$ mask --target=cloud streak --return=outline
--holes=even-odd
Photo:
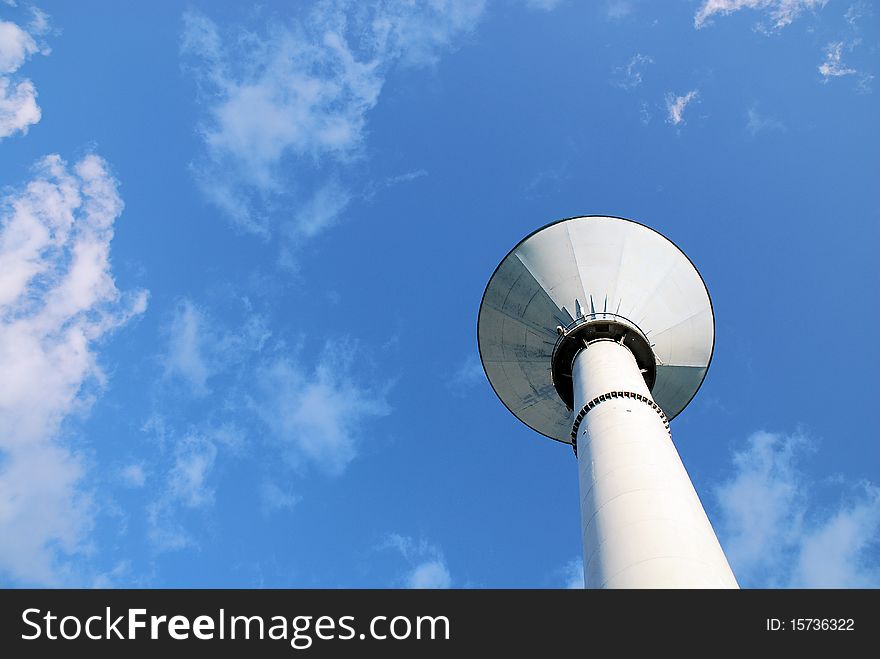
[[[725,16],[744,9],[759,10],[763,11],[768,15],[772,29],[779,30],[790,24],[804,11],[823,8],[828,0],[705,0],[694,15],[694,27],[699,29],[711,24],[712,18],[718,15]]]

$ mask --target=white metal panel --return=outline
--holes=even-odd
[[[689,402],[703,380],[707,369],[705,367],[673,366],[658,365],[657,370],[657,380],[652,391],[652,396],[670,419],[677,415]]]
[[[568,411],[549,382],[549,366],[558,325],[567,326],[573,321],[578,305],[583,314],[619,313],[637,325],[651,342],[658,361],[657,377],[651,394],[670,419],[684,408],[700,386],[710,360],[714,343],[714,320],[709,297],[701,277],[686,256],[664,236],[638,223],[612,217],[584,217],[568,219],[545,227],[525,239],[505,257],[488,284],[480,310],[478,335],[481,357],[493,388],[507,407],[524,422],[541,433],[564,442],[569,442]]]
[[[565,308],[574,317],[576,300],[584,305],[584,292],[580,279],[573,246],[569,238],[566,223],[562,222],[548,227],[534,234],[522,243],[510,256],[519,259],[541,286],[547,295],[559,309]]]
[[[647,401],[620,397],[605,400],[591,409],[583,419],[578,430],[578,462],[586,586],[594,588],[656,587],[715,588],[736,588],[737,584],[702,506],[659,413]],[[614,391],[630,391],[650,398],[634,358],[627,348],[613,341],[597,341],[578,353],[573,367],[575,404],[578,409],[601,394]]]
[[[605,218],[597,218],[590,222],[565,222],[576,258],[581,286],[587,300],[586,307],[588,311],[606,311],[615,312],[619,307],[618,285],[621,272],[621,259],[632,232],[630,226],[634,223]]]

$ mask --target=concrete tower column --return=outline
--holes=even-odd
[[[596,340],[577,353],[572,370],[575,418],[585,410],[575,427],[581,503],[585,583],[587,588],[735,588],[739,587],[674,445],[665,415],[653,399],[631,350],[614,340]]]

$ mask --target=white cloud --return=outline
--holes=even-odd
[[[562,0],[526,0],[526,4],[530,9],[550,12],[554,10],[561,4]]]
[[[41,111],[36,102],[36,90],[31,80],[26,80],[16,83],[4,76],[0,76],[0,139],[7,137],[19,132],[25,134],[30,126],[39,122],[41,118]]]
[[[783,567],[784,557],[771,548],[789,546],[795,542],[800,534],[804,509],[804,494],[794,462],[795,455],[806,446],[806,440],[800,436],[783,436],[759,431],[749,438],[747,447],[733,456],[734,476],[715,490],[722,512],[722,527],[727,555],[741,581],[748,582],[751,575],[774,575]]]
[[[424,66],[436,64],[443,52],[452,49],[454,41],[473,31],[484,15],[486,0],[435,0],[424,3],[417,3],[410,0],[392,0],[382,5],[376,5],[375,13],[366,15],[363,27],[357,24],[352,25],[355,30],[367,28],[366,42],[372,42],[377,57],[383,64],[390,65],[397,61],[408,66]],[[349,12],[347,8],[359,4],[350,0],[337,0],[338,17]]]
[[[609,0],[606,4],[605,14],[607,19],[610,21],[619,21],[624,19],[631,15],[634,11],[634,2],[631,0]]]
[[[852,28],[857,28],[863,19],[871,17],[873,13],[871,8],[867,1],[863,0],[856,1],[847,10],[844,15],[845,20],[849,23]]]
[[[447,589],[451,587],[451,576],[445,563],[440,559],[432,559],[420,563],[414,566],[406,578],[405,582],[407,588],[414,589]]]
[[[875,75],[866,73],[859,76],[859,79],[857,85],[857,91],[863,94],[872,93],[872,82]]]
[[[416,541],[410,537],[397,534],[390,534],[381,548],[395,548],[411,566],[403,576],[403,582],[406,588],[415,589],[447,589],[452,587],[452,579],[441,550],[437,547],[424,540]]]
[[[155,434],[158,443],[159,455],[165,454],[164,465],[154,470],[163,472],[163,485],[158,491],[158,495],[146,506],[148,537],[154,549],[158,551],[174,551],[198,545],[197,537],[190,531],[194,513],[203,514],[214,505],[217,479],[214,473],[222,449],[235,454],[241,450],[243,442],[240,432],[233,426],[208,426],[192,429],[178,438],[174,430],[166,427],[163,420],[154,416],[145,426],[144,430]]]
[[[165,376],[179,376],[190,384],[197,395],[208,394],[206,383],[210,373],[204,353],[204,322],[201,312],[188,300],[183,300],[177,307],[169,329],[169,341],[168,350],[165,360]]]
[[[625,66],[615,67],[614,71],[615,77],[614,84],[622,89],[629,91],[639,86],[643,81],[642,75],[646,66],[653,63],[653,59],[649,56],[646,56],[636,53]]]
[[[761,113],[758,108],[758,103],[753,103],[748,109],[746,114],[747,118],[746,130],[754,137],[759,133],[763,131],[778,131],[785,132],[786,126],[781,122],[774,118]]]
[[[778,30],[790,24],[804,11],[822,8],[828,0],[704,0],[694,17],[694,26],[699,29],[711,23],[711,18],[716,15],[728,15],[742,9],[764,10],[768,15],[771,23],[771,28]]]
[[[385,399],[385,384],[373,386],[360,383],[355,361],[364,355],[352,342],[327,342],[313,372],[308,372],[289,358],[281,358],[263,368],[258,376],[262,399],[255,402],[255,409],[276,437],[288,450],[288,457],[295,464],[310,463],[332,474],[340,474],[357,454],[360,431],[367,419],[388,414],[390,409]]]
[[[152,546],[158,551],[175,551],[195,546],[195,542],[176,515],[176,510],[165,498],[149,503],[146,510],[148,527],[147,536]]]
[[[650,110],[648,103],[643,101],[640,107],[640,124],[647,126],[653,118],[653,115]]]
[[[0,139],[19,133],[25,134],[30,126],[39,122],[42,114],[36,101],[37,93],[34,85],[29,79],[17,80],[12,75],[32,56],[37,53],[48,54],[50,49],[38,44],[30,33],[13,22],[0,21]],[[34,18],[30,27],[34,34],[40,35],[48,29],[47,15],[35,9]]]
[[[698,95],[698,90],[695,89],[688,92],[684,95],[677,96],[670,92],[665,96],[667,115],[667,122],[677,126],[682,123],[684,111],[689,103],[693,101]]]
[[[138,488],[143,487],[146,481],[146,474],[142,465],[138,464],[131,464],[124,467],[121,471],[121,476],[124,483],[128,486],[134,488]]]
[[[423,169],[419,169],[406,172],[405,173],[389,177],[383,182],[384,186],[389,187],[396,185],[413,181],[423,177],[428,176],[428,172]]]
[[[48,14],[36,7],[30,6],[31,19],[27,26],[30,34],[36,36],[42,36],[48,33],[52,30],[50,23]],[[41,54],[47,55],[52,51],[44,42],[39,45]]]
[[[370,181],[360,197],[365,200],[372,200],[379,191],[398,185],[408,183],[429,175],[425,169],[418,169],[405,172],[401,174],[389,176],[381,181]]]
[[[823,77],[823,82],[827,82],[831,77],[838,77],[857,74],[857,70],[843,64],[842,57],[843,42],[832,42],[827,45],[825,51],[825,60],[818,67],[818,71]]]
[[[38,45],[28,32],[24,30],[14,23],[7,21],[0,21],[0,74],[14,73],[32,55],[40,52]]]
[[[217,454],[217,448],[213,442],[204,437],[196,435],[186,437],[176,448],[174,463],[169,475],[169,489],[172,496],[189,508],[198,508],[213,504],[214,500],[214,489],[208,484],[208,478],[214,466]]]
[[[564,568],[565,583],[564,587],[567,589],[584,589],[585,585],[585,579],[583,561],[580,557],[570,561]]]
[[[146,585],[132,574],[132,569],[131,562],[126,560],[116,562],[112,568],[105,572],[98,574],[92,581],[90,587],[104,589],[117,588],[125,585],[129,587],[134,583],[142,587]]]
[[[262,509],[264,514],[269,514],[276,511],[291,511],[302,498],[283,489],[275,482],[265,481],[261,487],[260,492],[262,504]]]
[[[351,201],[351,194],[336,181],[332,180],[317,189],[311,198],[300,209],[297,213],[292,227],[295,234],[310,238],[339,221],[339,217]]]
[[[471,31],[483,15],[485,0],[439,0],[427,3],[396,0],[366,5],[349,0],[322,1],[296,22],[275,22],[260,33],[221,28],[202,13],[186,12],[181,47],[194,74],[206,107],[206,117],[199,129],[205,148],[205,156],[194,165],[195,178],[207,197],[241,227],[268,238],[273,232],[273,219],[279,208],[294,209],[293,237],[311,237],[332,224],[353,197],[331,174],[350,165],[362,155],[368,114],[376,104],[391,66],[432,66],[456,38]],[[298,164],[307,171],[309,179],[322,178],[328,169],[330,181],[309,194],[290,166]]]
[[[795,585],[818,588],[880,588],[880,567],[875,563],[869,564],[864,559],[865,551],[876,546],[880,540],[880,488],[863,483],[856,491],[855,499],[842,507],[830,518],[809,529],[802,540],[791,581]]]
[[[242,360],[249,354],[259,351],[271,335],[264,317],[258,314],[251,314],[243,327],[236,331],[230,331],[223,328],[202,309],[189,299],[182,299],[177,305],[165,331],[168,341],[165,353],[162,358],[166,378],[180,378],[188,384],[193,395],[201,397],[210,393],[208,380],[229,366]]]
[[[880,488],[864,483],[844,487],[845,499],[835,506],[832,514],[816,512],[830,506],[811,497],[819,488],[809,480],[798,466],[798,457],[813,447],[803,435],[782,435],[762,431],[750,436],[744,449],[734,454],[732,476],[716,488],[715,494],[720,507],[720,535],[730,562],[741,585],[763,587],[880,587],[880,568],[866,563],[866,550],[880,542]]]
[[[106,378],[98,363],[96,348],[103,338],[146,308],[146,292],[122,296],[116,287],[108,258],[114,225],[123,208],[116,184],[101,157],[88,155],[71,168],[57,155],[44,158],[37,166],[35,178],[23,189],[6,194],[0,206],[0,374],[0,516],[0,570],[19,582],[58,586],[71,576],[71,558],[88,550],[88,534],[95,512],[91,494],[82,483],[88,467],[82,454],[67,446],[59,437],[62,421],[74,413],[84,413]]]
[[[454,393],[462,395],[485,379],[485,373],[481,363],[478,357],[474,355],[469,355],[461,361],[450,379],[449,384]]]

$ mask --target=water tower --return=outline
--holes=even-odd
[[[671,438],[669,423],[693,398],[705,377],[714,348],[714,315],[705,282],[687,256],[665,236],[639,223],[617,217],[587,216],[566,219],[546,226],[526,237],[503,259],[489,280],[479,311],[478,340],[482,363],[491,385],[505,406],[523,423],[547,437],[573,446],[578,463],[585,585],[589,588],[737,588],[737,583]]]

